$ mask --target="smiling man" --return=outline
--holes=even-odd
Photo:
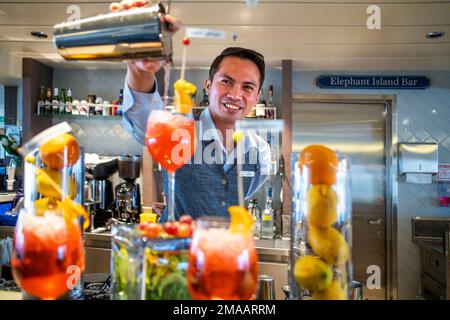
[[[265,65],[264,58],[260,53],[246,48],[231,47],[224,50],[212,63],[209,72],[209,77],[205,82],[205,88],[210,100],[209,107],[202,111],[197,122],[197,136],[198,140],[196,153],[189,163],[176,171],[175,206],[176,217],[186,213],[194,217],[205,215],[228,216],[227,210],[229,206],[238,204],[236,158],[236,150],[232,135],[235,129],[236,121],[244,119],[258,101],[265,74]],[[156,89],[155,73],[159,68],[159,64],[151,61],[141,61],[137,63],[129,63],[124,93],[124,124],[127,129],[141,144],[145,144],[145,130],[148,116],[153,109],[163,109],[163,103]],[[245,197],[246,199],[259,189],[268,176],[270,161],[270,149],[265,140],[253,133],[248,133],[243,144],[244,160],[241,173],[243,177]],[[167,173],[163,173],[164,189],[167,195]],[[161,217],[161,221],[167,220],[167,209]]]

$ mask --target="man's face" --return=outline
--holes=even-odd
[[[224,58],[221,62],[219,70],[217,71],[212,80],[206,80],[205,88],[209,98],[209,108],[211,115],[215,121],[219,121],[223,123],[234,125],[235,121],[245,118],[245,117],[257,103],[259,97],[260,75],[259,70],[255,63],[247,59],[243,59],[231,56]]]

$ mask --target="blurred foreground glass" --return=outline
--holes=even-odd
[[[291,226],[291,254],[290,267],[291,299],[338,300],[347,300],[352,298],[352,269],[351,250],[352,246],[351,217],[350,173],[348,159],[323,146],[314,145],[306,148],[302,154],[293,154],[292,159],[293,206]]]
[[[82,295],[81,277],[85,267],[84,249],[81,222],[81,217],[87,218],[86,212],[82,206],[84,163],[83,151],[79,148],[77,141],[68,133],[70,126],[59,126],[51,134],[42,133],[31,140],[28,146],[32,146],[26,154],[24,164],[24,206],[20,213],[15,231],[12,265],[14,278],[20,286],[30,298],[48,299],[67,298],[76,298]]]
[[[113,225],[113,231],[111,265],[111,269],[113,276],[113,299],[118,300],[191,300],[187,287],[186,276],[188,261],[190,238],[146,238],[137,225]]]
[[[194,232],[189,256],[188,285],[189,290],[193,298],[199,300],[245,300],[254,299],[258,282],[258,259],[256,250],[254,244],[253,234],[246,235],[239,233],[233,233],[229,231],[230,221],[223,218],[213,217],[204,217],[196,219],[196,229]]]

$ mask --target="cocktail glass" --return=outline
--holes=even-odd
[[[258,273],[257,254],[252,233],[235,233],[230,231],[230,221],[224,218],[214,217],[201,217],[196,220],[196,229],[193,235],[190,251],[188,273],[188,288],[193,298],[199,300],[246,300],[254,298],[254,295],[257,288],[257,279]]]
[[[149,152],[155,161],[157,161],[163,168],[167,170],[169,187],[168,190],[168,220],[171,221],[175,220],[175,214],[174,209],[175,201],[174,197],[175,193],[175,172],[191,159],[195,151],[196,143],[195,122],[192,113],[181,113],[173,109],[173,111],[158,110],[154,110],[150,113],[147,124],[146,135],[146,144]]]

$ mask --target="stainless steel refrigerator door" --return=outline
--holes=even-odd
[[[351,169],[352,197],[352,230],[353,234],[352,253],[354,273],[352,278],[363,283],[363,299],[385,299],[389,297],[387,285],[388,253],[389,253],[386,222],[390,219],[387,209],[389,194],[387,163],[387,149],[386,145],[391,143],[387,138],[387,128],[390,128],[387,117],[387,106],[384,102],[373,103],[338,101],[340,100],[315,102],[310,100],[298,99],[294,97],[292,109],[292,130],[293,152],[299,152],[309,144],[323,144],[349,156]],[[378,289],[376,280],[367,282],[368,277],[379,269],[379,285]]]

